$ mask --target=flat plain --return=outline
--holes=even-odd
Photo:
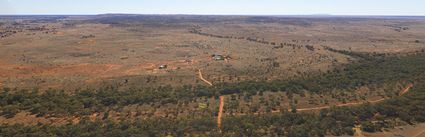
[[[215,123],[208,123],[223,113],[224,117],[224,135],[237,136],[251,136],[234,131],[232,118],[257,117],[288,115],[289,111],[302,115],[331,113],[336,108],[358,110],[374,105],[380,107],[396,99],[413,98],[414,94],[422,94],[421,88],[423,61],[423,54],[425,47],[425,17],[337,16],[221,16],[179,15],[124,15],[106,14],[89,16],[0,16],[0,86],[3,90],[0,103],[2,115],[0,119],[0,124],[48,125],[59,126],[69,124],[78,124],[85,120],[92,121],[109,119],[113,121],[163,119],[170,121],[210,118],[197,124],[216,127]],[[361,125],[363,131],[385,131],[377,133],[365,133],[364,136],[382,136],[387,131],[396,134],[410,135],[395,127],[405,127],[410,131],[415,122],[420,123],[420,117],[414,122],[406,121],[402,114],[386,115],[381,111],[394,109],[376,109],[370,117],[363,119],[354,112],[359,120],[350,120],[350,124],[337,124],[341,130],[335,131],[330,128],[316,135],[355,135],[356,126]],[[283,129],[283,134],[265,132],[276,128],[272,126],[254,131],[258,136],[290,136],[297,131],[294,127]],[[184,135],[203,135],[210,136],[220,130],[192,129]],[[393,127],[382,127],[370,130],[370,122],[375,126],[382,122]],[[223,97],[224,111],[218,112],[220,104],[219,96]],[[174,135],[174,131],[166,131],[154,135]],[[25,102],[25,98],[38,103],[33,104]],[[420,124],[412,130],[424,127]],[[43,104],[42,99],[49,103]],[[35,91],[28,93],[22,91]]]
[[[69,16],[59,17],[47,17],[41,21],[36,17],[23,17],[22,19],[4,18],[0,30],[2,37],[0,43],[0,81],[3,87],[36,88],[55,88],[64,87],[72,90],[83,85],[87,86],[103,83],[113,84],[122,83],[149,85],[171,85],[192,84],[200,82],[197,76],[197,70],[201,68],[206,78],[216,83],[264,79],[284,79],[301,75],[305,73],[325,72],[337,66],[347,63],[353,59],[348,56],[326,50],[324,46],[342,50],[375,53],[399,53],[419,50],[424,47],[425,23],[422,19],[354,17],[294,17],[196,16],[148,16],[144,17],[132,16],[105,15],[90,17]],[[211,58],[212,54],[217,54],[231,57],[226,61],[215,61]],[[159,65],[167,65],[168,69],[160,70]],[[197,34],[199,30],[203,35]]]

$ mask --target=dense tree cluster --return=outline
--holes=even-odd
[[[306,77],[297,78],[290,80],[259,81],[246,81],[233,84],[228,84],[224,83],[217,86],[222,94],[230,94],[244,92],[276,91],[297,92],[307,91],[314,92],[322,92],[331,91],[334,89],[341,89],[352,90],[359,87],[374,84],[378,84],[391,83],[399,81],[413,81],[419,78],[416,76],[425,75],[425,65],[419,65],[425,63],[425,54],[420,54],[401,56],[386,56],[381,54],[373,55],[357,53],[351,53],[350,55],[362,56],[360,62],[349,64],[343,67],[324,74],[313,75]]]
[[[209,117],[198,119],[169,119],[165,118],[149,119],[145,120],[139,119],[132,121],[125,121],[99,120],[92,122],[84,120],[77,124],[73,125],[52,126],[40,125],[35,126],[15,125],[6,125],[0,126],[0,136],[165,136],[169,135],[178,136],[196,135],[219,136],[286,136],[297,137],[335,135],[354,135],[353,127],[358,124],[362,125],[362,130],[372,132],[379,131],[383,128],[388,128],[396,126],[402,121],[409,123],[425,122],[425,84],[418,84],[405,96],[398,97],[375,105],[368,104],[356,107],[344,107],[327,109],[323,110],[319,113],[297,113],[285,112],[269,115],[256,115],[236,116],[226,117],[223,121],[223,126],[220,133],[216,127],[215,118]]]
[[[212,120],[212,118],[200,118],[202,119],[182,120],[177,121],[172,119],[151,119],[147,120],[139,119],[135,121],[131,121],[129,120],[117,122],[112,120],[99,120],[92,122],[87,120],[83,120],[77,124],[73,125],[52,126],[40,125],[33,126],[17,125],[0,125],[0,136],[40,136],[38,137],[55,136],[74,137],[78,136],[91,137],[95,136],[104,137],[111,137],[134,136],[157,136],[162,137],[170,135],[175,136],[182,136],[190,134],[205,134],[206,131],[212,132],[219,133],[215,127],[216,127],[215,121]]]
[[[370,132],[380,131],[383,128],[391,128],[405,122],[410,124],[420,122],[425,122],[425,86],[420,84],[420,87],[415,87],[410,93],[405,96],[394,98],[379,104],[374,105],[368,104],[357,107],[346,107],[326,109],[317,114],[307,113],[294,113],[286,112],[274,115],[250,116],[229,117],[224,120],[223,129],[226,133],[231,133],[237,136],[293,136],[297,137],[316,136],[323,136],[328,134],[337,135],[354,135],[353,129],[355,125],[361,125],[362,130]]]

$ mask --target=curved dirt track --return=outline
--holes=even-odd
[[[217,120],[217,125],[220,130],[221,128],[222,118],[223,114],[224,100],[224,96],[220,96],[219,109]],[[203,78],[203,77],[202,73],[200,69],[198,69],[199,77],[200,79],[206,83],[211,86],[213,86],[213,84],[207,80]]]
[[[200,69],[198,69],[199,78],[206,83],[211,86],[213,86],[213,84],[207,80],[203,78],[203,77],[202,73]]]

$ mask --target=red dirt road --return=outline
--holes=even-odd
[[[217,124],[219,129],[221,128],[222,118],[223,114],[224,100],[224,96],[220,96],[220,100],[219,111],[217,120]]]
[[[375,100],[363,102],[357,102],[341,104],[336,105],[336,107],[348,106],[352,106],[361,105],[367,103],[376,103],[381,102],[385,100],[386,100],[386,98],[382,98],[382,99]],[[330,108],[332,106],[325,106],[321,107],[307,108],[296,109],[298,110],[296,111],[307,111],[318,110]],[[408,92],[413,86],[413,84],[410,84],[400,92],[399,96],[401,96],[407,93],[408,93]]]
[[[356,106],[361,105],[367,103],[378,103],[387,100],[387,98],[383,98],[381,99],[368,101],[360,102],[356,102],[341,104],[335,105],[336,107],[351,106]],[[324,109],[328,109],[332,107],[330,106],[320,106],[322,107],[305,108],[301,108],[297,109],[297,112],[308,111],[312,111]],[[409,84],[408,86],[401,91],[399,96],[401,96],[409,92],[409,91],[413,86],[413,84]],[[279,110],[275,110],[277,111],[273,111],[270,113],[277,113],[282,112]],[[241,115],[247,115],[245,114],[238,114]],[[291,109],[288,109],[288,111],[291,111]],[[258,113],[253,113],[256,114],[260,114]]]

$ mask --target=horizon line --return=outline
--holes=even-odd
[[[395,15],[397,14],[389,15],[383,15],[375,14],[371,15],[359,14],[192,14],[180,13],[152,13],[154,14],[146,13],[101,13],[97,14],[0,14],[0,16],[89,16],[110,15],[186,15],[191,16],[189,15],[198,16],[338,16],[342,17],[345,16],[349,16],[368,17],[366,16],[375,17],[425,17],[425,15]]]

